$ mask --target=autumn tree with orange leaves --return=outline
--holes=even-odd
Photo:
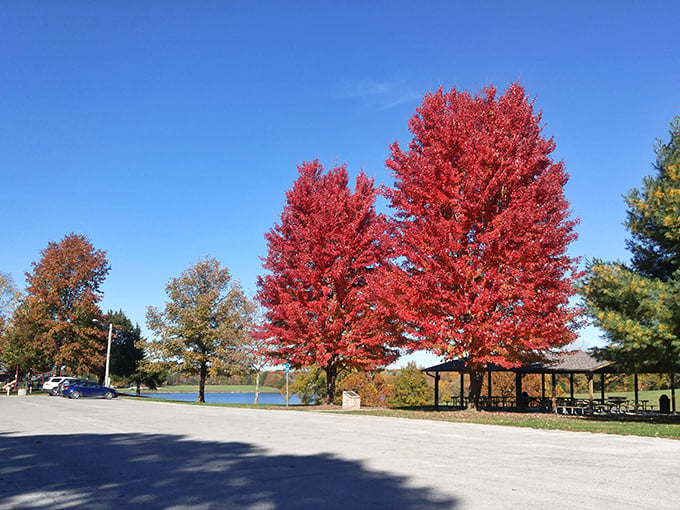
[[[337,377],[346,368],[370,369],[388,364],[397,358],[398,352],[396,348],[402,341],[402,329],[385,297],[387,289],[385,277],[389,269],[390,241],[386,235],[387,219],[375,211],[376,190],[372,181],[361,172],[356,179],[354,192],[350,191],[347,170],[343,165],[325,172],[318,160],[298,167],[299,177],[286,195],[287,201],[279,222],[266,236],[268,252],[262,267],[269,273],[259,278],[257,299],[265,312],[265,319],[257,334],[268,341],[270,356],[275,360],[288,362],[294,367],[318,366],[326,373],[327,403],[334,403]]]
[[[13,326],[3,350],[3,356],[8,364],[18,365],[23,369],[60,372],[65,369],[71,373],[94,373],[103,375],[105,359],[106,331],[102,324],[104,320],[98,304],[102,296],[100,287],[109,271],[109,265],[104,251],[95,249],[86,236],[70,234],[57,243],[50,242],[38,262],[32,263],[32,271],[26,274],[28,287],[24,298],[14,314]]]
[[[563,346],[575,340],[574,326],[579,310],[569,304],[577,274],[577,261],[566,254],[567,247],[576,236],[563,190],[568,178],[562,162],[553,162],[554,141],[542,136],[541,118],[521,86],[513,84],[500,97],[492,86],[473,96],[466,92],[440,90],[426,96],[408,125],[413,136],[407,151],[394,142],[387,165],[395,178],[395,187],[385,191],[396,212],[395,226],[400,241],[401,275],[392,283],[401,303],[400,313],[410,327],[415,349],[427,349],[448,359],[465,358],[472,370],[470,396],[471,406],[478,407],[484,369],[489,362],[511,367],[551,349]]]
[[[229,374],[244,371],[249,366],[251,355],[248,346],[254,307],[243,291],[238,281],[233,280],[229,270],[213,257],[206,257],[185,270],[177,278],[171,278],[166,286],[167,301],[162,309],[147,307],[147,325],[157,337],[157,341],[146,343],[147,351],[152,357],[176,366],[184,373],[199,375],[197,402],[205,402],[205,385],[209,375]]]

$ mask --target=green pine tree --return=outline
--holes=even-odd
[[[659,142],[656,148],[656,175],[644,178],[642,189],[633,189],[626,197],[628,208],[627,228],[632,235],[626,243],[632,255],[630,264],[594,260],[589,265],[582,290],[589,312],[597,326],[603,330],[608,341],[606,355],[629,370],[674,371],[680,367],[680,116],[671,123],[670,141],[666,143]]]

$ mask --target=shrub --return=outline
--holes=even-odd
[[[298,372],[295,379],[292,384],[290,389],[292,394],[297,394],[303,404],[318,403],[326,397],[326,381],[325,372],[317,366],[312,366],[304,370]]]
[[[427,405],[432,403],[432,391],[427,381],[427,377],[418,367],[415,363],[411,362],[394,377],[392,385],[392,390],[389,396],[389,404],[394,407],[417,406]]]

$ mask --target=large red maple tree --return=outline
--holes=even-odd
[[[299,177],[286,195],[287,200],[279,223],[266,235],[268,254],[263,260],[263,268],[269,273],[258,278],[257,300],[265,310],[265,319],[256,336],[267,340],[270,355],[274,360],[288,362],[294,367],[317,365],[326,372],[327,403],[333,403],[337,376],[341,370],[351,367],[373,368],[391,363],[398,355],[397,347],[402,341],[401,328],[393,309],[385,302],[386,274],[389,270],[390,242],[386,233],[387,219],[375,211],[376,189],[373,181],[362,172],[358,175],[353,193],[348,186],[348,174],[344,165],[325,172],[318,160],[298,166]]]
[[[553,161],[554,141],[542,136],[541,118],[521,86],[513,83],[500,97],[492,86],[473,96],[466,92],[440,90],[426,96],[408,125],[413,136],[406,152],[395,142],[391,147],[392,156],[385,162],[395,178],[395,188],[384,190],[396,211],[395,224],[399,236],[402,274],[393,286],[401,295],[401,316],[409,323],[415,349],[427,349],[448,359],[465,357],[472,371],[470,397],[473,407],[478,407],[484,369],[489,362],[510,368],[545,351],[568,344],[576,338],[573,329],[579,310],[569,303],[577,273],[577,260],[568,256],[567,247],[576,236],[563,188],[568,179],[563,163]]]

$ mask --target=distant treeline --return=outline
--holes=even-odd
[[[253,372],[239,375],[208,377],[206,381],[207,385],[254,385],[256,380],[256,374]],[[270,370],[261,372],[260,381],[260,385],[280,388],[285,388],[285,370]],[[187,375],[176,372],[169,372],[166,385],[170,386],[175,385],[199,385],[199,375]]]

